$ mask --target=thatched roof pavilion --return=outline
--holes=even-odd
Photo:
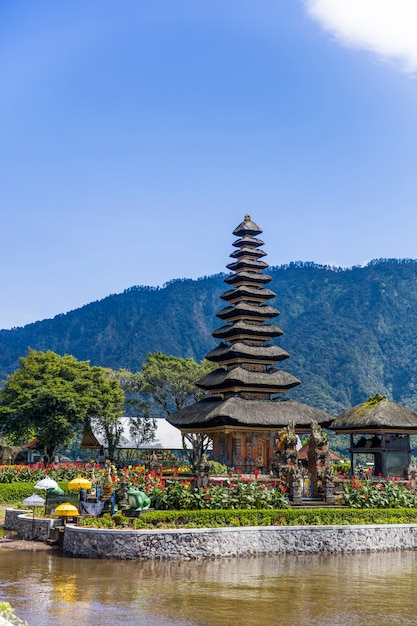
[[[376,402],[369,401],[355,406],[347,410],[337,417],[331,424],[330,428],[339,434],[346,433],[365,433],[369,434],[385,432],[390,433],[410,433],[417,434],[417,413],[409,408],[387,400],[388,399],[384,398]]]
[[[170,422],[180,428],[186,427],[188,432],[200,432],[208,427],[212,430],[218,428],[224,430],[224,427],[241,427],[245,428],[249,426],[254,428],[265,427],[275,429],[280,429],[287,426],[291,420],[296,423],[296,432],[303,433],[309,432],[313,420],[324,426],[330,423],[332,419],[327,413],[303,403],[288,399],[266,401],[260,400],[247,401],[243,398],[236,396],[225,400],[215,397],[207,398],[195,404],[185,408],[172,415],[168,418]]]
[[[308,433],[313,421],[323,425],[330,423],[333,418],[324,412],[304,404],[290,400],[276,398],[301,383],[294,375],[272,366],[277,362],[281,362],[290,357],[286,351],[270,343],[271,339],[282,336],[282,329],[269,322],[280,315],[279,310],[264,302],[275,297],[274,292],[264,287],[272,278],[262,272],[269,264],[259,260],[266,253],[258,248],[263,245],[263,241],[255,237],[263,231],[247,215],[244,220],[232,233],[239,238],[232,245],[238,249],[230,255],[235,260],[226,267],[234,272],[225,278],[225,283],[233,287],[220,296],[228,305],[216,314],[225,324],[211,334],[222,342],[207,354],[206,359],[218,364],[218,368],[199,381],[197,385],[213,396],[168,416],[168,421],[179,428],[183,434],[192,433],[206,434],[213,439],[213,458],[243,471],[263,470],[269,471],[273,457],[278,431],[293,421],[298,433]]]
[[[370,458],[373,465],[373,474],[385,477],[395,476],[403,478],[407,478],[411,461],[411,450],[409,434],[417,434],[417,413],[409,408],[387,400],[384,396],[377,395],[367,401],[347,410],[340,415],[330,424],[329,428],[339,434],[350,434],[350,453],[352,470],[363,458]]]

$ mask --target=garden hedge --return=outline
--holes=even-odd
[[[369,524],[408,523],[417,523],[417,509],[369,509],[325,508],[301,509],[231,510],[170,511],[158,511],[146,512],[133,520],[135,529],[148,528],[172,528],[250,526],[293,525],[346,525]]]
[[[16,482],[18,483],[12,483],[0,484],[0,504],[7,504],[22,505],[23,500],[35,493],[43,497],[45,496],[45,490],[36,490],[34,487],[35,483]],[[67,482],[59,482],[58,485],[65,493],[69,492],[67,488],[68,484]]]

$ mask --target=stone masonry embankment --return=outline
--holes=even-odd
[[[156,560],[171,559],[189,560],[211,558],[237,557],[284,554],[345,553],[415,549],[417,545],[417,524],[397,524],[389,525],[269,527],[252,527],[209,529],[155,530],[132,531],[128,530],[104,530],[66,525],[63,550],[67,555],[86,558]]]
[[[5,530],[17,530],[19,521],[19,516],[28,514],[31,512],[28,510],[22,510],[16,509],[6,508],[5,514],[5,518],[3,526]]]
[[[79,527],[69,524],[65,528],[63,551],[70,556],[89,558],[154,560],[171,559],[190,560],[195,559],[252,556],[274,554],[348,553],[370,551],[383,551],[417,549],[417,524],[338,526],[252,527],[209,529],[151,530],[107,530]],[[28,512],[7,509],[4,527],[16,530],[19,537],[26,540],[45,541],[51,528],[63,522],[57,520],[34,518]]]
[[[29,541],[46,541],[49,535],[51,528],[62,525],[61,519],[41,518],[34,517],[27,511],[6,509],[5,519],[3,527],[7,530],[15,530],[18,538]]]

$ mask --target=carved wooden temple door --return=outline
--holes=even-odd
[[[314,494],[313,485],[313,479],[310,473],[306,470],[302,470],[301,474],[302,492],[302,498],[313,498]]]
[[[257,450],[257,466],[260,467],[267,467],[268,463],[267,454],[267,444],[266,440],[262,439],[260,439],[259,441],[258,439]]]

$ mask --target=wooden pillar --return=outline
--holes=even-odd
[[[217,460],[218,454],[218,433],[213,433],[212,436],[212,440],[213,450],[212,452],[213,460]]]
[[[228,465],[233,465],[233,433],[228,433],[227,436],[226,448],[227,450],[227,460],[229,461]]]

